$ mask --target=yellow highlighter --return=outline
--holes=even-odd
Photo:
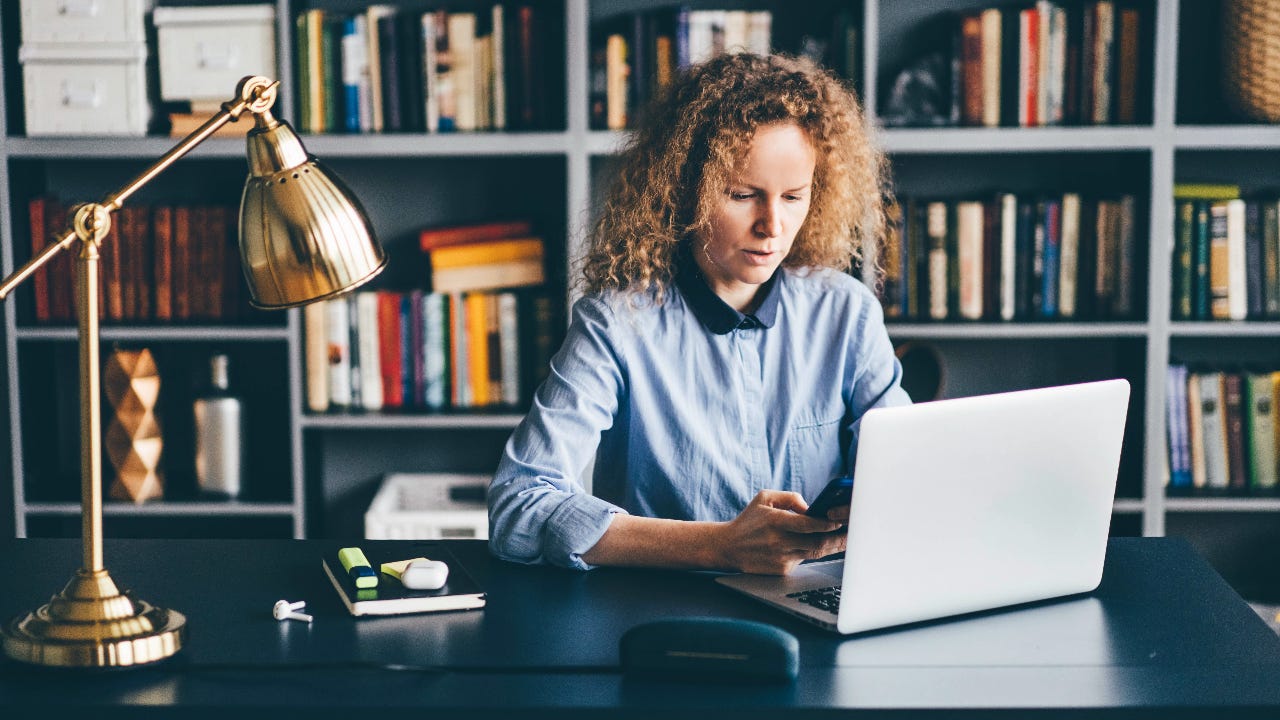
[[[357,547],[347,547],[339,550],[338,555],[340,561],[357,588],[372,588],[377,586],[378,578],[361,549]]]

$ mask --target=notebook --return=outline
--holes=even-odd
[[[323,569],[348,611],[354,616],[375,615],[390,615],[484,608],[486,596],[479,584],[469,576],[464,567],[441,546],[435,546],[430,549],[431,559],[443,561],[449,566],[449,572],[446,584],[438,590],[411,590],[403,586],[398,579],[384,573],[379,573],[376,588],[358,589],[339,561],[336,548],[322,558]],[[383,563],[408,559],[422,553],[416,548],[411,548],[408,555],[385,558],[381,552],[366,549],[366,556],[371,566],[376,569]]]
[[[725,575],[716,581],[828,629],[848,634],[1093,591],[1101,581],[1130,389],[1125,379],[1096,382],[869,410],[861,421],[850,508],[848,547],[844,559],[804,564],[787,576]]]

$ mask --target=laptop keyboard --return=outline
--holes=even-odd
[[[809,590],[788,594],[787,597],[820,610],[834,614],[838,614],[841,592],[841,586],[834,586]]]

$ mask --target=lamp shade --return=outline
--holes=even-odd
[[[283,121],[259,117],[259,125],[249,132],[247,141],[250,172],[243,193],[239,221],[241,258],[252,303],[259,308],[274,309],[297,306],[331,297],[360,286],[378,274],[386,266],[386,255],[374,237],[368,218],[353,194],[335,177],[309,156],[291,127]]]

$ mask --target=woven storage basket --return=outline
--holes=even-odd
[[[1280,122],[1280,0],[1227,0],[1223,6],[1223,85],[1226,102],[1233,112],[1249,118],[1271,122]]]

